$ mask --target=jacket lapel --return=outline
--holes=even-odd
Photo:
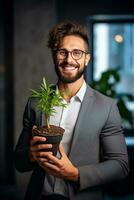
[[[89,119],[89,114],[92,107],[93,102],[94,100],[93,89],[87,85],[86,93],[85,94],[80,110],[77,120],[74,131],[73,135],[72,142],[69,154],[69,158],[72,158],[73,156],[73,152],[74,148],[76,149],[77,140],[79,136],[80,133],[84,131],[83,130],[87,127],[84,126],[85,123],[88,123]],[[86,115],[87,112],[87,117]]]

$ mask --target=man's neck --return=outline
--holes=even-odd
[[[58,81],[58,87],[60,92],[62,96],[66,101],[70,101],[71,98],[76,95],[77,91],[78,92],[82,85],[84,81],[84,78],[82,77],[76,81],[72,83],[64,83],[60,81]]]

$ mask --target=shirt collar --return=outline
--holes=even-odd
[[[75,97],[77,97],[82,103],[86,90],[86,84],[85,79],[81,87],[77,93],[76,93]]]
[[[78,92],[77,91],[76,95],[71,98],[71,101],[73,99],[77,99],[81,102],[82,102],[85,94],[87,85],[86,84],[85,80],[84,80],[82,85]],[[56,84],[56,91],[58,91],[58,87]]]

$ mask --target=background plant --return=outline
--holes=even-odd
[[[100,79],[96,81],[94,81],[89,85],[95,89],[106,95],[111,97],[117,99],[117,103],[122,119],[126,122],[132,127],[134,126],[133,116],[131,111],[127,108],[126,103],[126,101],[134,101],[134,97],[131,95],[127,93],[117,93],[117,89],[116,87],[117,85],[120,81],[121,80],[119,72],[120,68],[115,68],[117,69],[110,69],[102,73]]]

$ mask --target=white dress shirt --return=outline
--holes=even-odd
[[[85,81],[84,81],[81,87],[75,96],[73,96],[70,100],[70,102],[66,102],[63,98],[63,102],[67,104],[67,105],[65,108],[61,107],[55,107],[56,113],[52,116],[50,118],[50,124],[52,124],[58,126],[59,126],[65,129],[61,143],[67,155],[68,155],[71,147],[71,142],[73,135],[74,128],[77,120],[81,105],[82,102],[85,94],[86,89],[86,85]],[[64,196],[68,196],[68,192],[67,181],[59,178],[57,178],[51,175],[46,173],[46,177],[45,177],[43,193],[45,195],[56,194],[60,194]]]

